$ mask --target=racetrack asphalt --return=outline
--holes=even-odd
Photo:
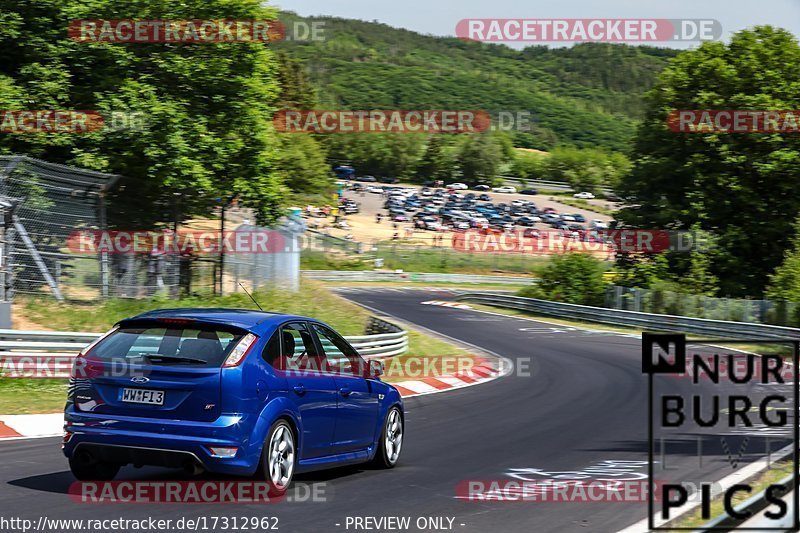
[[[566,503],[467,501],[457,498],[457,485],[468,480],[511,480],[510,472],[526,472],[524,476],[541,480],[565,471],[570,480],[583,473],[593,478],[636,479],[647,473],[647,378],[641,371],[641,340],[613,333],[583,330],[471,310],[422,305],[422,301],[448,299],[451,295],[427,291],[363,288],[341,291],[350,300],[500,355],[516,363],[512,373],[490,382],[444,393],[406,399],[405,443],[399,465],[390,472],[352,467],[298,476],[297,483],[319,483],[327,501],[289,501],[273,504],[208,505],[204,504],[89,504],[74,502],[66,493],[73,480],[56,438],[0,442],[0,516],[38,519],[43,515],[49,518],[170,518],[275,516],[281,531],[299,532],[367,530],[348,526],[348,517],[410,516],[412,531],[433,529],[415,527],[417,517],[452,517],[452,530],[461,532],[552,531],[617,531],[645,517],[648,509],[644,502],[610,502]],[[681,447],[669,456],[670,479],[717,480],[733,471],[715,435],[706,435],[701,466],[692,447]],[[130,480],[172,480],[189,478],[170,470],[125,467],[116,479]],[[685,394],[689,380],[673,379],[666,385]],[[754,443],[742,457],[743,464],[760,456]],[[775,451],[789,442],[773,437],[770,447]],[[710,384],[701,388],[709,395],[714,390]],[[738,448],[738,441],[731,440],[731,448]]]

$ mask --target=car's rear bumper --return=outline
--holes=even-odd
[[[95,452],[98,460],[107,460],[120,463],[178,467],[185,466],[186,461],[192,461],[211,472],[238,475],[250,475],[255,472],[260,455],[260,447],[248,446],[250,422],[245,415],[224,415],[212,422],[201,422],[116,416],[112,418],[106,415],[76,412],[70,408],[65,413],[65,430],[72,435],[62,448],[65,456],[70,457],[78,449]],[[235,447],[239,450],[233,458],[212,456],[211,447]]]

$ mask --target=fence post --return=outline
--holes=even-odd
[[[110,278],[109,271],[108,250],[104,250],[100,252],[100,266],[101,288],[101,295],[104,299],[109,297],[109,282]],[[107,218],[105,199],[105,193],[99,193],[99,221],[101,231],[107,231],[107,225],[106,216]]]

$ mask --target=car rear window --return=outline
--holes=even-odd
[[[239,341],[246,332],[239,330],[195,325],[183,327],[156,324],[138,327],[134,326],[126,326],[118,329],[95,346],[88,355],[93,359],[130,364],[185,366],[221,366],[228,354]]]

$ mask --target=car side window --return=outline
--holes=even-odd
[[[283,370],[301,370],[308,371],[319,370],[322,365],[312,336],[305,323],[297,322],[283,325],[279,330],[278,335],[280,347],[278,354],[272,361],[273,367]]]
[[[356,351],[340,336],[329,328],[316,324],[312,324],[312,328],[315,332],[325,355],[326,362],[331,372],[346,374],[360,375],[363,361]]]

